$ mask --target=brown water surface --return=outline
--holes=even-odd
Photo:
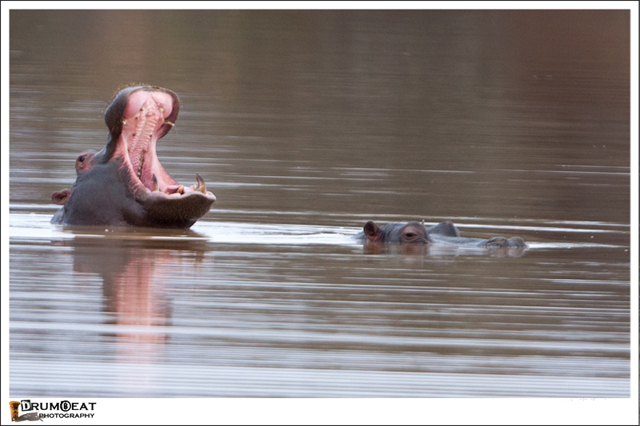
[[[189,11],[10,11],[10,395],[84,397],[366,397],[497,396],[630,397],[629,114],[629,12],[620,11]],[[198,172],[218,199],[209,213],[188,231],[51,226],[52,194],[75,181],[74,160],[85,148],[101,149],[106,139],[103,111],[117,87],[133,81],[174,89],[182,103],[176,128],[159,143],[158,154],[165,168],[180,182],[192,184]],[[437,247],[365,247],[353,237],[367,220],[436,222],[453,219],[465,237],[522,236],[531,246],[523,253]]]

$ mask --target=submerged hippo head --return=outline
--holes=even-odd
[[[453,245],[463,247],[526,249],[528,246],[521,237],[513,237],[508,239],[503,237],[495,237],[490,239],[470,238],[461,237],[457,228],[451,221],[446,221],[434,226],[428,228],[419,222],[397,223],[389,223],[380,227],[374,221],[368,221],[364,226],[360,239],[376,243],[399,243],[424,244],[435,243]]]
[[[374,221],[368,221],[364,226],[360,239],[365,239],[372,242],[401,243],[411,243],[424,244],[434,242],[433,235],[448,237],[460,237],[459,229],[450,221],[445,221],[428,228],[421,223],[417,222],[399,223],[389,223],[380,227]]]
[[[188,228],[208,211],[216,197],[206,189],[203,179],[196,173],[197,184],[190,186],[179,185],[163,168],[156,154],[156,142],[171,130],[177,117],[179,109],[179,99],[174,92],[160,87],[139,86],[122,89],[115,97],[105,112],[105,121],[109,131],[106,147],[96,153],[85,151],[76,158],[77,180],[71,188],[56,192],[51,196],[54,203],[64,206],[52,217],[52,222],[74,225],[122,225],[157,227]]]
[[[372,221],[368,221],[363,228],[363,232],[366,239],[372,242],[405,243],[410,243],[425,244],[434,241],[430,238],[426,227],[419,222],[399,223],[389,223],[381,227]]]

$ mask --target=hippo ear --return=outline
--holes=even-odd
[[[376,224],[372,221],[368,221],[364,226],[363,230],[364,234],[369,241],[376,242],[382,241],[383,234],[381,228]]]
[[[450,221],[445,221],[426,229],[428,234],[436,234],[453,237],[460,237],[459,231],[455,225]]]
[[[72,191],[68,188],[55,192],[52,195],[52,200],[55,204],[60,205],[64,205],[68,199],[71,192]]]

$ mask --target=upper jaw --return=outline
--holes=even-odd
[[[119,136],[123,129],[123,119],[127,115],[134,115],[148,96],[152,96],[157,100],[161,100],[164,104],[165,112],[164,114],[165,122],[160,131],[158,138],[162,137],[170,131],[177,118],[179,112],[180,106],[179,98],[173,91],[163,88],[155,86],[131,86],[121,90],[116,94],[105,112],[105,121],[110,133],[111,139],[116,140]]]

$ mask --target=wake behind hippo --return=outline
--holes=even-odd
[[[497,248],[516,248],[523,249],[528,247],[522,238],[518,237],[509,238],[499,237],[495,237],[490,239],[470,238],[461,237],[459,231],[452,222],[446,221],[434,226],[428,228],[419,222],[397,223],[389,223],[380,227],[374,221],[368,221],[363,228],[363,232],[357,236],[362,240],[381,243],[399,243],[422,244],[437,243],[454,245],[464,247]]]
[[[52,217],[51,223],[75,225],[101,225],[188,228],[208,212],[215,199],[214,195],[206,189],[204,180],[196,173],[197,184],[190,186],[179,185],[162,167],[156,153],[156,142],[171,130],[177,118],[180,105],[177,95],[168,89],[148,86],[127,87],[117,93],[105,112],[105,122],[109,131],[106,146],[96,154],[90,151],[83,152],[76,160],[77,180],[71,188],[56,192],[51,196],[54,203],[64,206]]]

